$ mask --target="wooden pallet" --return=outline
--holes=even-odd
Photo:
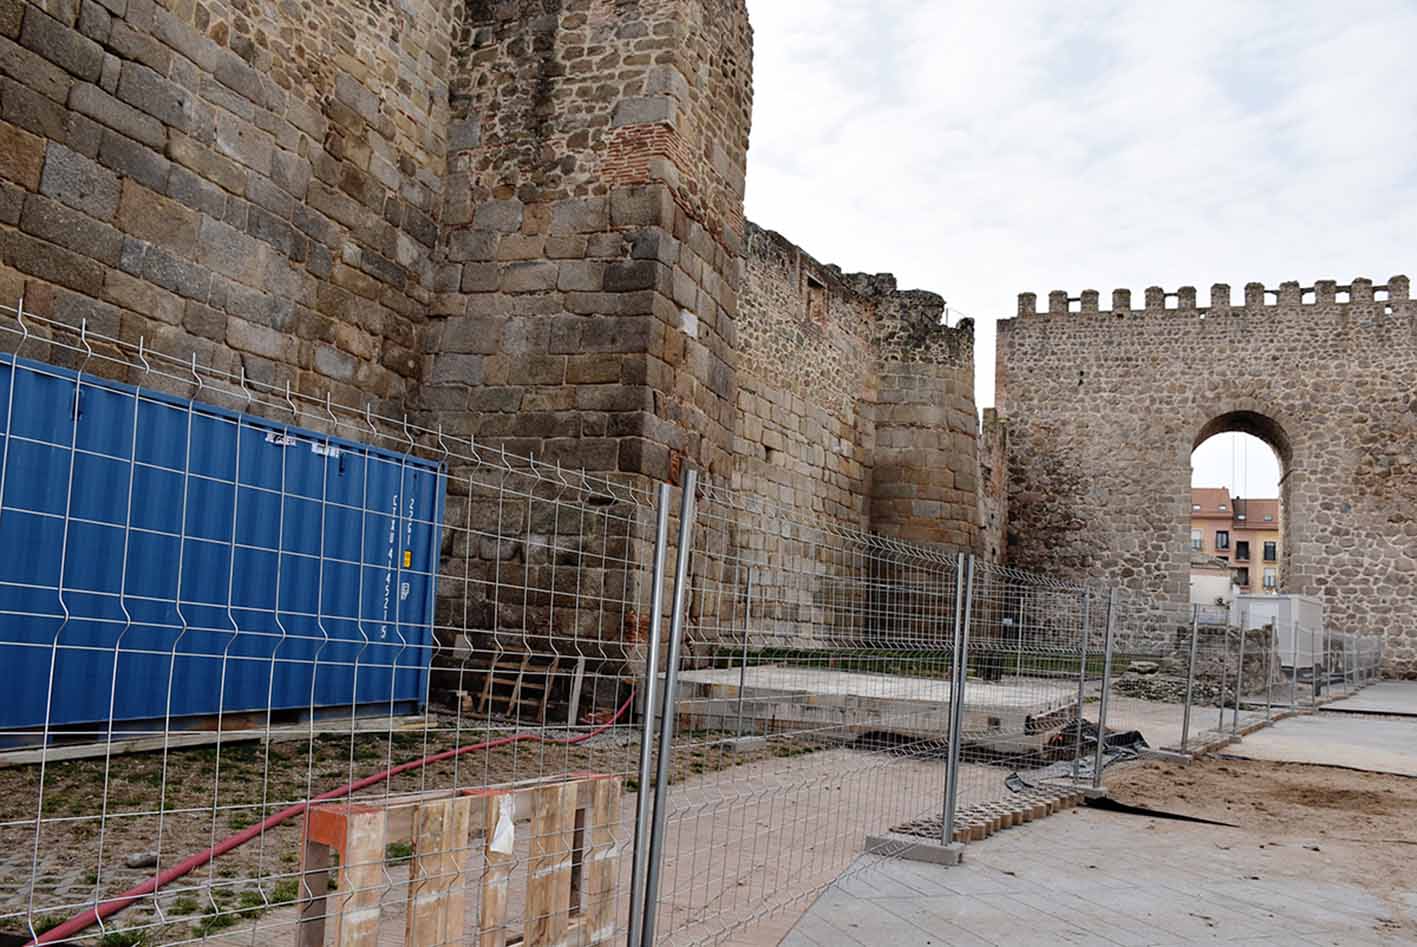
[[[410,863],[404,947],[420,947],[465,942],[465,888],[470,879],[481,879],[477,943],[481,947],[563,947],[595,947],[613,942],[616,933],[615,888],[619,870],[618,830],[621,786],[618,777],[583,773],[501,789],[432,793],[382,806],[342,802],[311,806],[304,827],[300,921],[296,933],[296,947],[324,947],[327,921],[332,918],[335,947],[378,947],[382,896],[387,889],[386,845],[409,841],[414,851]],[[524,930],[515,931],[508,916],[508,897],[513,870],[521,859],[513,847],[518,822],[530,822]],[[467,870],[471,838],[481,829],[482,870]],[[328,883],[334,852],[339,856],[338,890],[331,895]]]
[[[480,714],[495,713],[518,719],[534,718],[538,724],[546,725],[551,695],[563,662],[572,660],[556,656],[547,661],[537,659],[528,654],[519,657],[512,655],[496,660],[487,667],[482,687],[475,699],[470,692],[459,692],[463,712]],[[565,723],[569,726],[576,726],[586,665],[586,657],[574,658],[574,670],[571,674],[570,691]]]

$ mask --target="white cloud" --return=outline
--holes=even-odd
[[[750,219],[783,233],[822,260],[855,270],[895,272],[903,286],[933,289],[976,319],[979,404],[993,404],[994,319],[1013,315],[1017,292],[1096,288],[1108,299],[1112,288],[1196,285],[1204,304],[1211,282],[1245,283],[1388,276],[1411,270],[1417,241],[1417,83],[1411,80],[1411,39],[1417,35],[1417,7],[1403,0],[1149,3],[947,2],[943,0],[749,0],[755,31],[755,105],[747,201]]]

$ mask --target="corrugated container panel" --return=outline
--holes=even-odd
[[[10,694],[0,701],[0,729],[175,718],[265,711],[423,704],[433,644],[432,623],[445,479],[435,463],[186,400],[15,358],[0,365],[0,659]]]

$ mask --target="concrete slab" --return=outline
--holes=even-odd
[[[947,868],[864,855],[813,905],[782,943],[786,947],[825,947],[890,944],[894,947],[1006,947],[1047,943],[1130,945],[1252,944],[1279,947],[1326,945],[1417,945],[1417,926],[1409,917],[1414,896],[1401,890],[1374,892],[1330,871],[1328,866],[1363,860],[1364,847],[1324,840],[1323,864],[1296,856],[1300,843],[1276,844],[1258,836],[1242,842],[1231,829],[1119,816],[1081,809],[971,845],[962,865]]]
[[[1336,766],[1417,777],[1417,720],[1386,719],[1353,714],[1334,714],[1324,712],[1314,715],[1303,715],[1278,721],[1272,726],[1245,737],[1242,742],[1227,747],[1224,752],[1228,755],[1251,759]]]
[[[778,665],[761,665],[745,668],[718,668],[680,672],[677,711],[681,729],[737,729],[741,718],[743,733],[811,731],[821,736],[847,740],[865,733],[888,733],[933,741],[948,731],[952,685],[948,680]],[[1014,752],[1023,744],[1041,745],[1048,733],[1071,717],[1078,698],[1075,683],[1038,679],[1019,679],[994,683],[970,680],[966,689],[964,727],[969,742],[1000,746]]]
[[[1387,681],[1371,684],[1353,696],[1332,702],[1325,707],[1325,711],[1373,714],[1417,715],[1417,681]]]

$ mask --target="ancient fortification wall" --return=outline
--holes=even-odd
[[[1021,295],[1018,317],[999,323],[997,401],[1008,430],[1010,564],[1073,576],[1102,575],[1138,591],[1161,591],[1172,604],[1172,618],[1184,612],[1187,599],[1190,452],[1206,437],[1225,430],[1245,430],[1269,441],[1283,459],[1283,590],[1323,596],[1329,628],[1386,636],[1388,669],[1417,674],[1417,406],[1412,381],[1417,375],[1417,303],[1410,299],[1408,278],[1394,276],[1384,287],[1360,278],[1348,285],[1284,283],[1276,292],[1251,283],[1236,306],[1227,285],[1213,287],[1210,308],[1197,308],[1195,289],[1146,291],[1144,308],[1133,310],[1129,291],[1116,291],[1109,309],[1101,310],[1097,292],[1049,294],[1048,313],[1038,314],[1033,294]]]
[[[944,300],[931,292],[899,291],[891,275],[843,274],[839,268],[822,264],[778,234],[749,225],[739,324],[739,405],[735,442],[736,486],[802,512],[827,517],[841,525],[973,550],[979,538],[977,423],[973,389],[973,324],[943,325]]]
[[[433,323],[423,342],[431,361],[427,402],[452,430],[575,467],[629,471],[665,479],[684,458],[727,477],[735,395],[733,356],[742,234],[742,201],[750,116],[751,34],[742,0],[596,0],[586,3],[471,3],[454,56],[444,229],[436,266]]]
[[[831,268],[823,266],[780,235],[749,225],[738,339],[740,344],[735,486],[768,497],[800,512],[824,515],[844,525],[865,529],[869,524],[869,497],[875,435],[874,401],[876,374],[871,338],[875,301],[850,289]]]
[[[6,0],[0,9],[0,299],[13,306],[23,292],[30,310],[72,324],[86,318],[93,330],[183,356],[194,351],[209,365],[359,404],[373,397],[383,404],[405,402],[420,377],[417,335],[424,320],[442,193],[447,65],[453,34],[452,2],[288,4],[177,0]]]
[[[945,328],[939,296],[898,290],[891,276],[847,276],[743,220],[743,196],[752,107],[752,36],[744,0],[400,0],[325,0],[0,0],[0,301],[94,331],[260,381],[374,410],[567,467],[673,480],[686,463],[817,520],[972,550],[982,536],[972,372],[973,325]],[[536,593],[505,613],[440,611],[464,641],[516,627],[519,636],[567,634],[587,618]],[[451,572],[471,581],[495,572],[499,557],[550,555],[492,544],[455,549],[447,544]],[[514,536],[532,532],[533,513],[520,506],[485,513]],[[448,517],[482,522],[476,499],[453,495]],[[558,539],[563,547],[604,548],[606,539],[588,534]],[[62,359],[31,339],[24,355]]]

